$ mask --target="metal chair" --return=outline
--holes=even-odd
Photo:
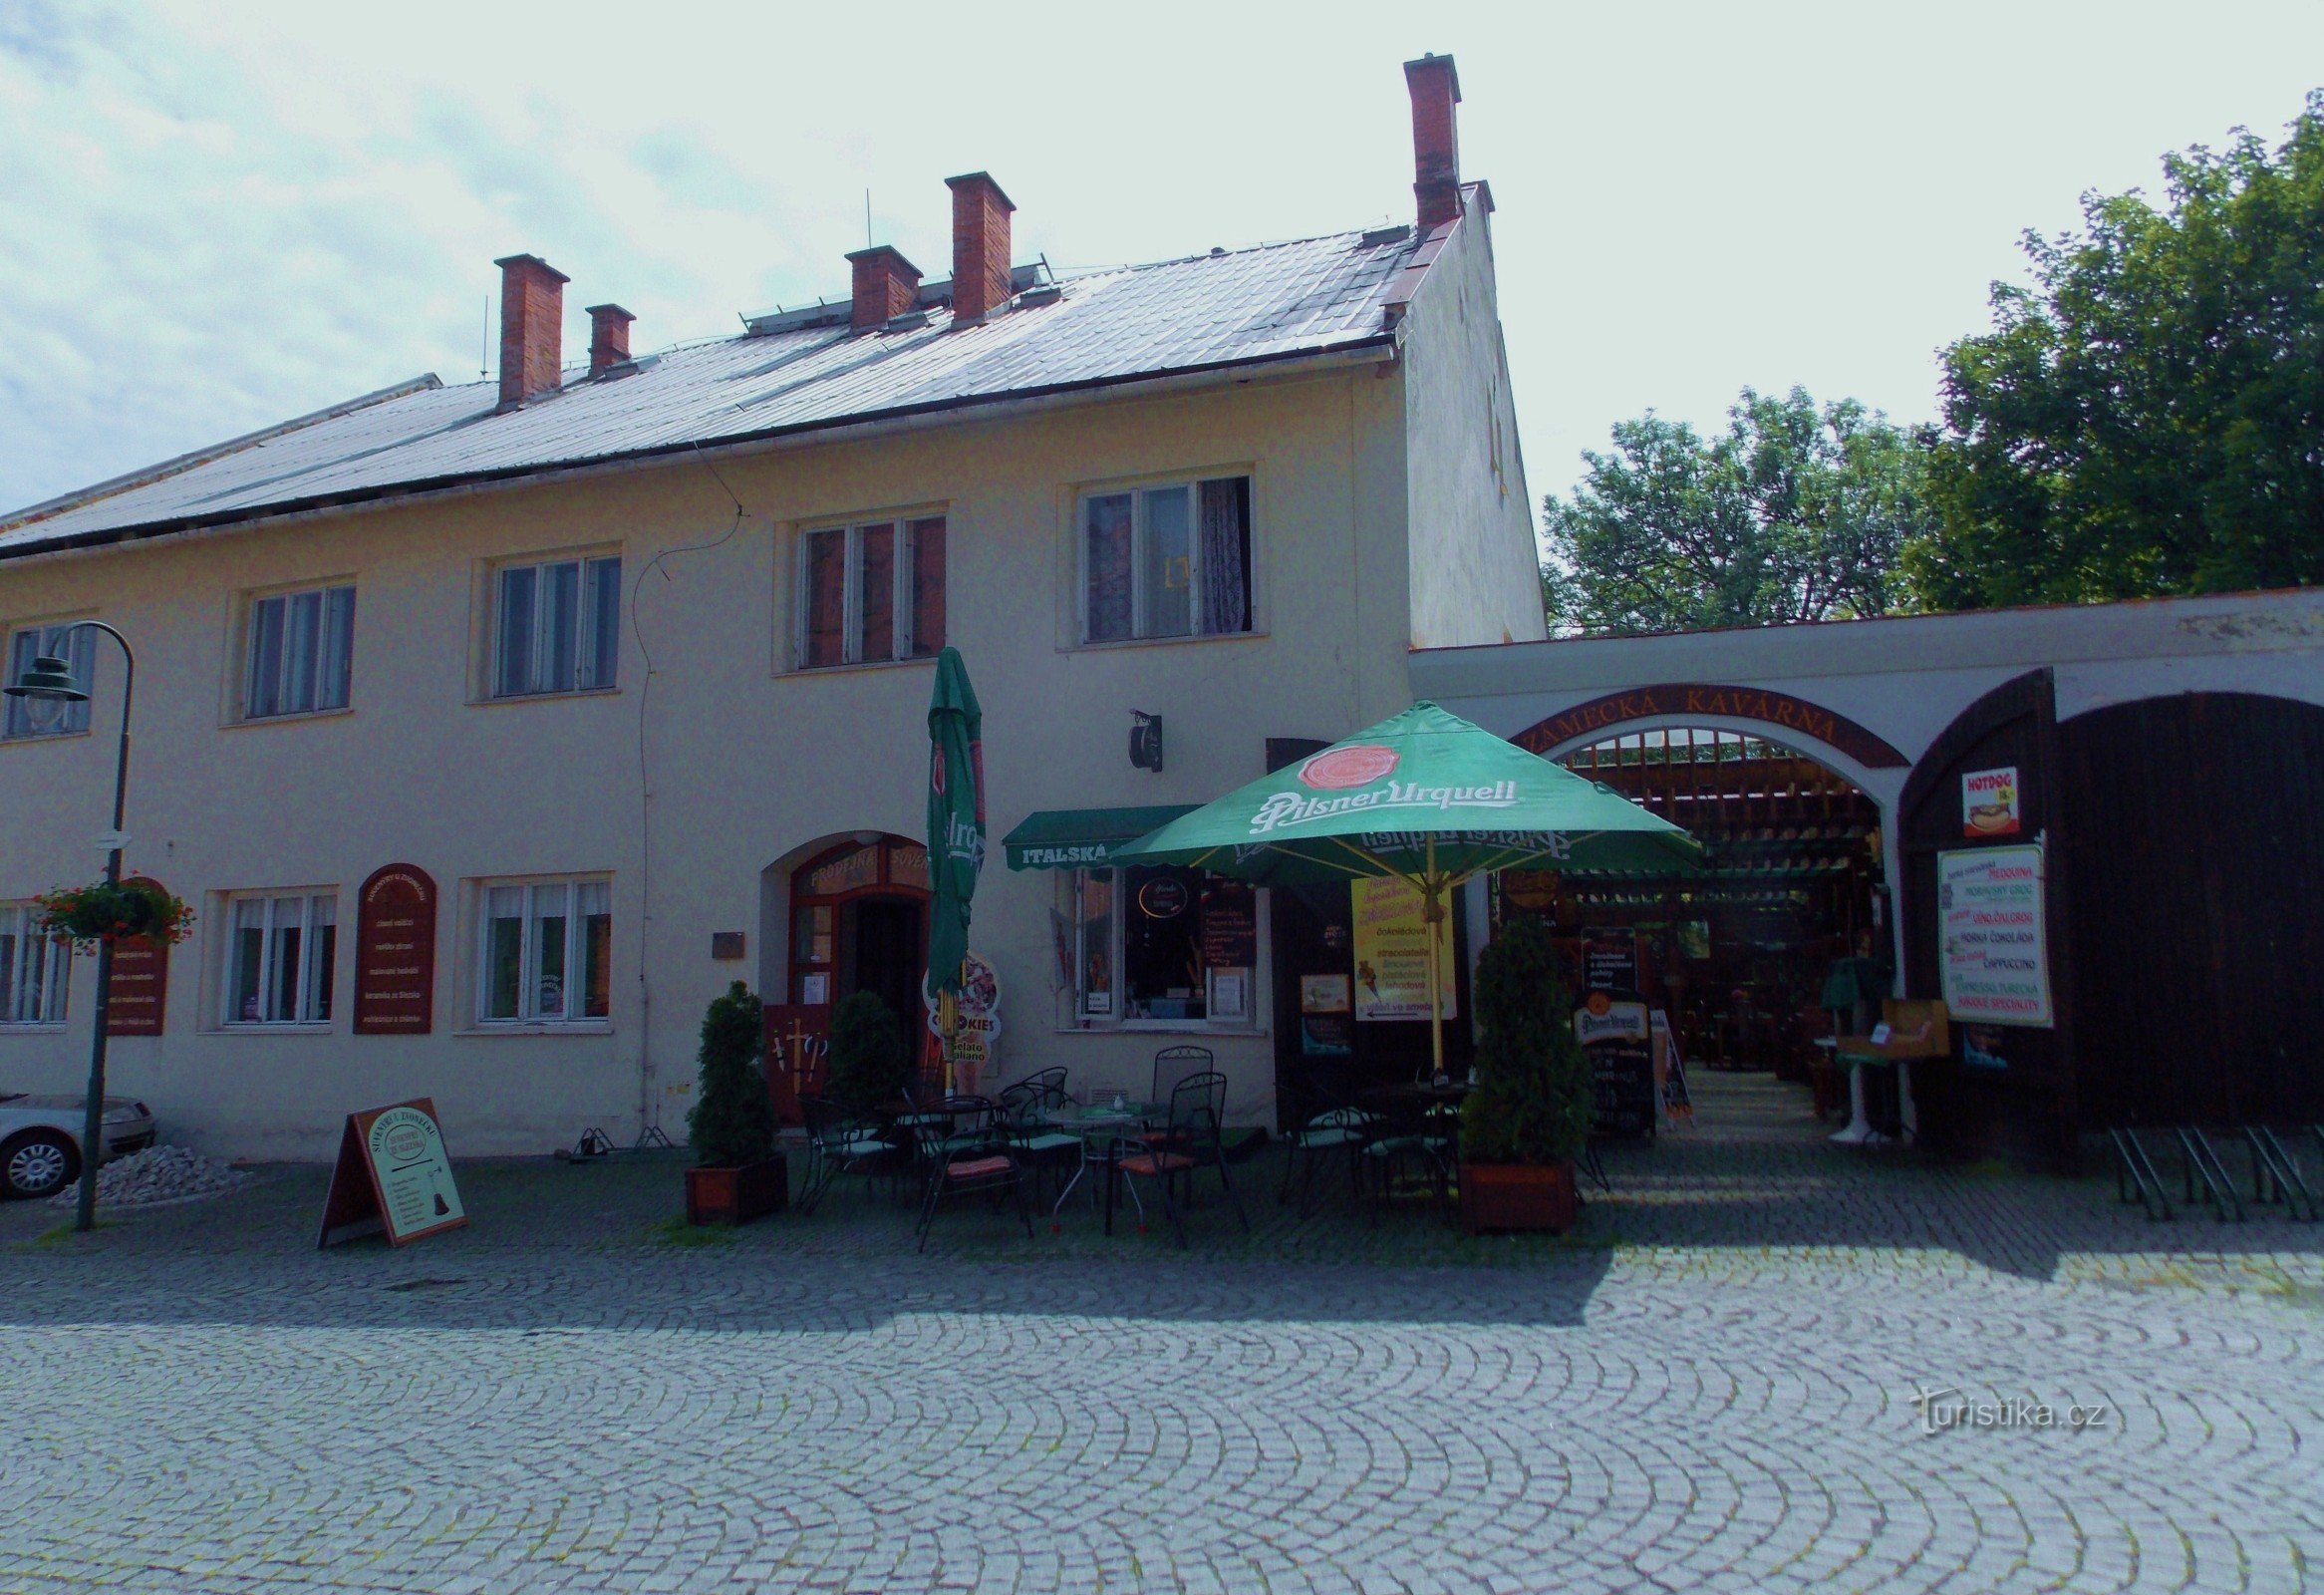
[[[947,1098],[952,1129],[931,1125],[921,1130],[929,1170],[925,1197],[917,1229],[919,1250],[923,1250],[940,1202],[949,1197],[982,1192],[1010,1192],[1029,1240],[1033,1232],[1024,1187],[1024,1165],[1000,1117],[998,1107],[986,1098]]]
[[[1417,1161],[1434,1186],[1439,1202],[1449,1201],[1453,1170],[1457,1163],[1458,1116],[1455,1110],[1422,1097],[1399,1093],[1381,1098],[1379,1116],[1357,1155],[1360,1163],[1376,1176],[1373,1223],[1392,1201],[1397,1172]]]
[[[1165,1215],[1170,1220],[1182,1247],[1186,1245],[1183,1223],[1172,1187],[1183,1179],[1189,1201],[1192,1197],[1194,1172],[1205,1166],[1217,1169],[1222,1186],[1245,1232],[1250,1231],[1248,1216],[1234,1188],[1220,1137],[1227,1082],[1225,1076],[1213,1071],[1180,1079],[1171,1096],[1168,1121],[1163,1131],[1125,1138],[1109,1162],[1107,1233],[1112,1229],[1112,1175],[1152,1179],[1161,1189]]]
[[[873,1120],[847,1113],[824,1098],[810,1096],[799,1099],[807,1139],[807,1158],[797,1205],[802,1216],[811,1214],[829,1187],[844,1174],[855,1169],[867,1169],[867,1176],[894,1167],[900,1151]]]
[[[1080,1167],[1083,1147],[1082,1136],[1055,1127],[1055,1116],[1064,1108],[1063,1069],[1041,1072],[1057,1077],[1053,1082],[1036,1076],[1007,1088],[997,1100],[997,1122],[1013,1143],[1016,1153],[1032,1176],[1034,1203],[1040,1201],[1042,1171],[1055,1167]]]
[[[1148,1101],[1158,1105],[1172,1102],[1178,1085],[1189,1077],[1214,1073],[1216,1069],[1214,1053],[1208,1048],[1190,1045],[1179,1045],[1160,1050],[1154,1059],[1152,1088]]]
[[[1317,1165],[1333,1155],[1345,1157],[1351,1194],[1358,1192],[1362,1148],[1378,1125],[1378,1116],[1353,1107],[1310,1074],[1302,1073],[1288,1082],[1289,1117],[1297,1127],[1285,1133],[1286,1159],[1278,1205],[1289,1204],[1296,1183],[1300,1194],[1300,1208],[1303,1218],[1312,1211],[1313,1186]]]
[[[1034,1072],[1016,1085],[1040,1088],[1044,1091],[1052,1091],[1061,1098],[1065,1093],[1067,1070],[1061,1066],[1054,1066]]]

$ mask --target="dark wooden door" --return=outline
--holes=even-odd
[[[925,1000],[922,994],[926,949],[923,906],[919,901],[889,898],[864,898],[854,903],[855,939],[853,969],[855,989],[874,992],[894,1011],[908,1042],[916,1041],[925,1025]]]
[[[1942,1149],[2001,1154],[2046,1163],[2072,1162],[2078,1136],[2072,992],[2075,963],[2061,924],[2073,877],[2064,845],[2070,808],[2061,794],[2052,673],[2045,667],[2005,682],[1963,710],[1916,764],[1900,798],[1896,819],[1903,874],[1899,906],[1904,930],[1907,990],[1916,997],[1941,997],[1938,854],[1946,850],[2041,840],[2045,844],[2047,957],[2054,1023],[2050,1028],[1980,1026],[1974,1039],[1955,1021],[1953,1059],[1913,1065],[1912,1080],[1921,1139]],[[1969,773],[2012,767],[2018,772],[2019,829],[1980,839],[1966,834],[1962,778]],[[1974,1040],[1977,1064],[1963,1064],[1964,1042]]]
[[[2059,728],[2076,890],[2068,913],[2079,972],[2079,1093],[2084,1122],[2094,1126],[2315,1122],[2324,1118],[2324,998],[2317,994],[2324,947],[2324,708],[2274,697],[2190,693],[2109,706],[2071,719]]]

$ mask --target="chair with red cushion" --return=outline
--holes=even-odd
[[[1161,1189],[1165,1210],[1183,1246],[1187,1243],[1173,1188],[1183,1180],[1188,1201],[1192,1198],[1193,1174],[1203,1166],[1217,1169],[1223,1189],[1247,1233],[1250,1221],[1233,1186],[1220,1136],[1227,1083],[1225,1076],[1212,1070],[1179,1079],[1170,1097],[1167,1125],[1145,1135],[1124,1140],[1111,1160],[1112,1172],[1132,1179],[1151,1178]],[[1108,1229],[1110,1233],[1112,1180],[1108,1181]]]
[[[938,1207],[946,1198],[992,1192],[997,1208],[1004,1191],[1013,1199],[1029,1241],[1032,1233],[1023,1162],[990,1100],[957,1098],[947,1099],[948,1126],[931,1126],[922,1131],[924,1152],[928,1162],[928,1181],[918,1228],[918,1248],[923,1250]]]

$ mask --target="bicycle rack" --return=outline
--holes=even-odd
[[[2118,1201],[2126,1204],[2134,1200],[2142,1202],[2150,1219],[2168,1219],[2174,1216],[2167,1191],[2151,1158],[2132,1130],[2124,1127],[2110,1130],[2110,1139],[2116,1154]]]
[[[2287,1215],[2297,1220],[2316,1221],[2324,1212],[2317,1191],[2309,1185],[2294,1156],[2266,1125],[2245,1125],[2242,1131],[2251,1151],[2254,1203],[2283,1202]]]
[[[2198,1197],[2195,1187],[2198,1175],[2204,1188],[2201,1196],[2213,1209],[2218,1220],[2224,1222],[2231,1217],[2239,1221],[2247,1216],[2233,1182],[2201,1129],[2190,1124],[2176,1129],[2183,1160],[2185,1204],[2192,1206]]]

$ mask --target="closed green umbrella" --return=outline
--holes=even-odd
[[[928,864],[931,888],[928,989],[937,996],[939,1025],[949,1057],[959,1026],[957,998],[961,990],[972,903],[987,844],[981,739],[982,712],[960,653],[949,645],[938,655],[928,721],[931,746],[927,815]]]
[[[1664,874],[1692,872],[1701,848],[1685,831],[1619,795],[1425,702],[1174,820],[1112,854],[1117,863],[1180,863],[1267,885],[1395,876],[1420,891],[1433,944],[1441,941],[1445,893],[1476,873],[1506,868],[1622,869]],[[1434,1063],[1442,1071],[1441,1002],[1434,945],[1428,961]]]

